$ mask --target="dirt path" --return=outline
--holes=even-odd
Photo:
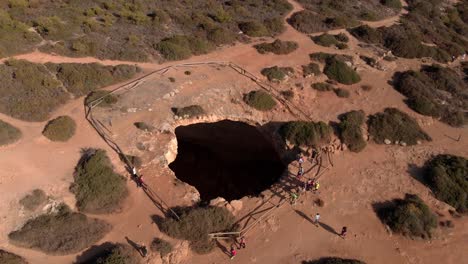
[[[281,89],[295,89],[297,94],[294,100],[316,120],[336,121],[338,114],[351,110],[362,109],[369,115],[386,107],[397,107],[415,117],[434,140],[430,143],[408,148],[370,144],[361,154],[347,152],[339,154],[335,159],[336,167],[321,181],[322,189],[319,196],[306,195],[296,207],[286,206],[249,234],[247,250],[241,250],[233,263],[299,263],[303,260],[329,255],[358,258],[370,263],[457,263],[468,256],[464,248],[468,242],[468,221],[464,218],[454,220],[455,228],[450,230],[442,230],[432,242],[414,241],[387,233],[371,208],[373,202],[401,197],[406,192],[418,193],[433,208],[447,217],[446,206],[433,198],[427,188],[409,175],[408,164],[422,165],[423,161],[433,153],[450,153],[468,157],[468,128],[456,129],[415,113],[404,104],[403,97],[387,84],[395,69],[402,70],[420,67],[420,61],[399,59],[388,71],[380,71],[358,64],[363,79],[361,83],[345,87],[352,93],[350,99],[341,99],[330,93],[317,94],[306,86],[304,90],[296,89],[296,82],[287,82],[281,85]],[[16,247],[8,243],[7,234],[12,230],[20,227],[28,215],[19,209],[17,202],[26,192],[39,187],[58,199],[73,205],[75,200],[68,189],[71,182],[74,167],[80,155],[80,148],[93,147],[106,149],[118,171],[123,173],[124,169],[116,154],[103,142],[84,118],[82,98],[78,98],[57,109],[51,116],[70,115],[77,123],[77,133],[68,143],[52,143],[40,134],[46,122],[25,122],[0,114],[0,118],[20,128],[24,137],[15,144],[0,148],[0,220],[0,247],[24,256],[33,263],[71,263],[76,255],[59,257],[46,255],[40,252]],[[280,39],[298,41],[299,49],[288,55],[259,55],[251,44],[238,44],[220,49],[206,55],[193,57],[183,62],[207,61],[232,61],[243,66],[258,75],[262,68],[275,65],[282,66],[292,66],[300,72],[300,66],[310,62],[308,54],[314,52],[343,53],[357,57],[361,54],[373,55],[372,51],[358,47],[355,39],[351,37],[349,50],[336,50],[315,45],[307,35],[298,32],[288,25],[286,31],[280,35]],[[141,191],[129,182],[130,195],[123,213],[101,217],[113,224],[114,230],[101,241],[124,241],[125,236],[131,234],[132,240],[149,242],[153,237],[161,235],[151,220],[151,216],[160,213]],[[81,63],[97,62],[107,65],[136,64],[147,72],[180,62],[152,63],[138,63],[125,61],[99,60],[95,58],[71,58],[35,52],[13,57],[39,63],[62,63],[66,62]],[[169,180],[170,170],[157,175],[148,182],[157,192],[165,194],[170,205],[177,205],[184,199]],[[225,263],[229,260],[219,249],[206,256],[190,256],[185,263]],[[376,22],[367,22],[371,27],[388,26],[398,22],[399,15]],[[326,226],[318,229],[307,220],[319,211]],[[333,230],[338,232],[343,224],[351,229],[348,237],[345,241],[333,234]],[[258,202],[258,198],[243,198],[245,213]],[[314,207],[313,202],[318,196],[325,201],[325,208]],[[372,84],[373,90],[364,94],[360,88],[360,84]],[[290,0],[294,13],[303,9],[297,2]],[[463,141],[456,143],[445,135],[452,135],[456,137],[461,134]],[[311,81],[299,79],[300,84],[309,85]],[[156,172],[147,171],[149,176]]]

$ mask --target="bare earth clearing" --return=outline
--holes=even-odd
[[[356,39],[350,36],[349,49],[337,50],[316,45],[308,37],[287,26],[287,30],[278,37],[282,40],[295,40],[300,48],[288,55],[261,55],[249,44],[238,44],[183,61],[162,64],[135,63],[143,69],[142,75],[169,65],[192,62],[229,61],[241,65],[259,77],[263,68],[276,65],[294,67],[296,75],[276,86],[283,91],[292,88],[295,92],[293,102],[315,120],[338,121],[337,116],[347,111],[363,109],[366,114],[376,113],[387,107],[395,107],[416,118],[421,127],[432,137],[433,141],[410,147],[378,145],[371,142],[361,153],[341,152],[334,155],[334,167],[321,178],[321,188],[318,194],[308,193],[301,197],[296,207],[284,206],[248,234],[247,249],[239,251],[238,256],[232,262],[220,248],[207,255],[198,255],[188,252],[186,243],[162,235],[150,216],[163,214],[132,181],[128,181],[130,194],[121,213],[95,217],[111,222],[113,229],[100,243],[107,241],[126,243],[125,236],[148,245],[155,236],[172,241],[178,253],[170,263],[295,263],[324,256],[335,256],[359,259],[368,263],[457,263],[468,258],[468,218],[452,218],[448,212],[449,206],[433,198],[429,189],[412,176],[432,154],[446,153],[468,157],[468,128],[452,128],[432,118],[416,114],[403,101],[404,97],[387,83],[395,71],[420,68],[421,60],[400,59],[393,62],[385,62],[383,71],[372,68],[359,59],[359,55],[374,55],[375,49],[359,47]],[[99,109],[95,115],[110,127],[115,141],[129,154],[142,156],[144,164],[141,171],[147,184],[171,206],[190,204],[197,195],[191,186],[174,181],[175,177],[167,165],[173,154],[174,135],[156,132],[150,134],[136,129],[132,123],[142,121],[152,124],[159,130],[173,130],[177,125],[198,122],[202,120],[175,120],[170,107],[197,104],[203,106],[209,115],[203,119],[210,121],[218,121],[226,118],[264,124],[273,121],[283,121],[295,119],[281,105],[266,113],[254,110],[242,103],[242,94],[256,88],[252,82],[224,68],[202,66],[190,68],[191,75],[184,74],[184,69],[171,70],[163,76],[153,75],[147,78],[136,88],[125,94],[117,107],[125,107],[126,111]],[[67,190],[73,179],[73,172],[82,148],[92,147],[106,149],[118,173],[127,174],[117,155],[97,134],[84,117],[83,98],[78,98],[59,108],[52,116],[68,115],[77,122],[76,134],[66,143],[49,142],[41,133],[46,122],[36,123],[24,122],[0,114],[1,119],[21,129],[24,137],[16,143],[0,148],[0,247],[24,257],[31,263],[72,263],[78,255],[50,256],[37,251],[16,247],[9,244],[7,234],[21,226],[32,215],[22,210],[18,202],[27,192],[37,188],[44,190],[50,196],[71,206],[75,205],[74,196]],[[432,241],[413,240],[394,234],[389,234],[372,209],[372,203],[402,197],[406,192],[417,194],[436,212],[442,215],[441,220],[450,219],[456,226],[451,229],[440,228]],[[310,88],[311,83],[322,81],[324,76],[305,78],[300,77],[300,66],[310,63],[308,53],[319,52],[350,54],[356,61],[355,66],[362,79],[360,83],[344,87],[351,92],[350,98],[339,98],[333,93],[320,93]],[[70,58],[35,52],[14,57],[38,63],[99,62],[106,65],[136,64],[132,62],[112,61],[101,61],[94,58]],[[262,199],[244,197],[242,210],[234,212],[237,217],[243,216],[259,205]],[[303,214],[312,219],[317,211],[322,215],[321,221],[330,228],[315,227]],[[399,19],[395,17],[383,21],[367,23],[371,26],[389,26]],[[336,235],[345,224],[350,230],[345,240]],[[325,206],[321,208],[314,205],[312,201],[319,197],[325,201]],[[159,256],[150,255],[147,263],[162,263]],[[373,85],[373,90],[365,92],[359,87],[363,84]],[[297,3],[290,1],[294,7],[293,13],[302,9]],[[142,143],[147,150],[143,151],[137,148],[137,143]],[[292,162],[289,170],[294,173],[297,169]],[[173,77],[177,80],[172,84],[166,77]],[[304,89],[295,87],[299,82]],[[332,33],[345,32],[349,35],[344,29]],[[454,141],[459,135],[462,140]]]

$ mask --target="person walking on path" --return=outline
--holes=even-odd
[[[291,205],[295,206],[293,205],[295,205],[297,200],[298,200],[299,196],[295,191],[293,191],[290,193],[291,197]]]
[[[317,227],[319,225],[320,215],[319,213],[316,213],[314,223]]]
[[[230,253],[231,257],[230,258],[231,260],[234,259],[237,254],[237,250],[236,252],[234,245],[231,245]]]
[[[240,239],[240,241],[238,249],[244,248],[245,250],[246,246],[246,241],[245,236],[242,236]]]
[[[315,194],[318,190],[320,186],[319,182],[317,180],[314,184],[314,187],[313,190]]]
[[[340,236],[344,239],[346,235],[347,231],[347,227],[345,225],[342,229],[341,234],[340,232]]]

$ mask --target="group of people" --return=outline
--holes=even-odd
[[[318,180],[311,178],[313,179],[306,178],[306,180],[304,183],[302,190],[303,192],[306,191],[312,190],[314,193],[317,192],[320,186]],[[297,178],[302,181],[302,176],[304,176],[304,167],[303,169],[304,157],[300,154],[297,159],[299,166],[298,172],[297,174]],[[299,193],[294,191],[290,193],[291,197],[291,205],[295,205],[299,197]],[[315,155],[317,154],[313,154],[313,156]]]
[[[247,248],[246,247],[246,240],[245,236],[242,236],[240,239],[239,244],[237,248],[238,250]],[[234,259],[237,254],[237,252],[234,244],[232,244],[230,250],[230,258],[233,259]],[[236,241],[237,243],[237,240]]]

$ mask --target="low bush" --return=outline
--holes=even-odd
[[[328,31],[326,30],[332,29],[324,22],[324,18],[320,16],[315,13],[305,10],[294,13],[288,20],[288,23],[294,28],[299,31],[303,33],[309,34],[317,32]]]
[[[287,100],[292,100],[294,97],[294,91],[292,90],[284,90],[286,91],[281,91],[280,94]]]
[[[110,247],[99,254],[92,259],[85,263],[92,264],[137,264],[141,263],[140,257],[136,252],[136,250],[128,245],[119,243],[117,244],[112,244]]]
[[[165,59],[170,60],[181,60],[186,59],[194,55],[198,55],[205,54],[209,52],[214,48],[212,44],[205,40],[199,37],[193,36],[176,35],[162,40],[161,40],[155,47],[161,54]]]
[[[67,141],[75,134],[76,128],[76,123],[71,117],[67,116],[61,116],[49,121],[44,128],[42,134],[50,140],[53,141],[59,141],[63,142]]]
[[[99,91],[94,91],[89,94],[85,99],[85,104],[88,105],[98,99],[102,98],[102,99],[99,103],[97,101],[94,103],[98,103],[97,106],[98,107],[102,107],[107,108],[105,107],[110,107],[116,103],[118,102],[118,98],[116,95],[112,94],[108,91],[102,90],[97,90]]]
[[[380,207],[376,206],[377,215],[378,215],[382,222],[389,226],[393,232],[399,233],[410,237],[431,238],[433,229],[437,227],[437,217],[421,199],[416,195],[410,194],[406,194],[404,199],[394,199],[392,202]]]
[[[238,25],[240,30],[245,34],[251,37],[261,37],[267,36],[271,35],[267,27],[263,24],[258,21],[249,21],[247,22],[243,22]]]
[[[381,144],[387,139],[393,142],[397,141],[406,143],[408,145],[414,145],[421,140],[431,141],[431,139],[419,126],[415,119],[395,108],[386,108],[383,113],[378,113],[369,117],[368,124],[370,134],[376,143]]]
[[[270,94],[262,90],[255,90],[245,94],[243,99],[246,104],[258,110],[262,111],[266,111],[271,110],[275,107],[277,103],[276,102]]]
[[[333,85],[332,85],[328,83],[322,82],[320,83],[315,83],[311,84],[311,87],[316,90],[319,91],[331,91],[335,89]]]
[[[311,37],[313,41],[317,44],[321,46],[329,47],[333,46],[337,46],[338,48],[338,44],[346,44],[341,42],[341,40],[345,40],[343,41],[346,42],[349,40],[347,36],[346,35],[342,33],[339,35],[333,35],[326,33],[324,33],[324,34],[312,37]]]
[[[341,115],[339,118],[341,122],[338,124],[340,138],[343,143],[347,145],[349,150],[353,152],[359,152],[363,150],[366,146],[366,142],[364,139],[361,127],[362,127],[365,121],[365,116],[364,111],[361,110],[357,111],[351,111],[347,113]]]
[[[325,123],[321,121],[317,122],[295,121],[291,121],[286,123],[281,126],[279,132],[283,139],[297,146],[318,146],[322,144],[327,143],[330,141],[333,131],[331,127]]]
[[[347,43],[348,41],[349,43],[349,37],[344,33],[340,33],[336,35],[334,35],[335,39],[341,42]]]
[[[452,69],[443,67],[439,65],[432,65],[430,66],[423,66],[419,72],[415,71],[408,71],[395,74],[393,80],[394,88],[408,98],[407,103],[410,108],[421,114],[441,118],[442,121],[452,126],[458,127],[464,125],[468,120],[463,111],[468,105],[468,98],[466,95],[467,84],[461,75]]]
[[[28,262],[23,258],[22,257],[10,252],[0,249],[0,263],[5,264],[27,264]]]
[[[436,198],[454,207],[458,212],[463,213],[468,212],[468,182],[466,177],[468,174],[468,160],[463,157],[451,155],[438,155],[430,159],[426,164],[426,168],[425,179],[434,194]]]
[[[281,81],[285,79],[288,75],[294,72],[294,70],[290,67],[284,67],[272,66],[274,67],[264,68],[261,72],[261,74],[265,76],[266,76],[269,81]]]
[[[190,118],[200,116],[205,114],[206,113],[204,109],[201,106],[197,105],[191,105],[189,106],[177,108],[172,108],[173,113],[177,116],[184,118]]]
[[[341,50],[349,48],[347,47],[349,46],[345,43],[340,43],[342,42],[338,43],[335,45],[338,49],[339,49]]]
[[[151,132],[155,130],[155,127],[147,123],[143,122],[136,122],[135,121],[134,126],[137,128],[144,131]]]
[[[329,78],[343,84],[347,84],[347,85],[356,83],[361,80],[360,76],[350,67],[343,61],[334,57],[326,59],[326,63],[324,69],[324,73]]]
[[[107,66],[96,63],[81,64],[73,63],[54,64],[48,63],[46,65],[49,70],[56,74],[57,79],[61,81],[69,92],[76,96],[83,96],[94,90],[114,84],[131,78],[141,70],[137,67],[132,65],[127,65]]]
[[[376,59],[374,58],[362,55],[359,57],[368,65],[374,67],[376,64]]]
[[[321,71],[319,65],[315,63],[310,63],[306,65],[302,65],[303,77],[307,77],[312,75],[317,76],[321,74]]]
[[[19,140],[22,136],[22,132],[17,128],[8,123],[1,120],[0,121],[0,146],[7,145],[15,142]]]
[[[27,121],[44,121],[48,119],[49,114],[59,106],[67,101],[69,97],[62,87],[60,83],[52,76],[44,65],[36,64],[21,60],[10,60],[0,65],[0,78],[2,81],[0,88],[0,112],[13,117]]]
[[[335,257],[325,257],[315,260],[307,261],[303,261],[302,264],[365,264],[365,262],[353,259],[346,259]]]
[[[162,239],[158,238],[154,238],[152,242],[151,241],[150,249],[154,252],[159,252],[161,256],[161,257],[165,257],[168,254],[172,252],[173,248],[172,244]]]
[[[343,98],[349,98],[350,96],[350,92],[348,90],[341,88],[336,88],[333,90],[338,97]]]
[[[253,46],[260,54],[273,53],[279,55],[283,55],[288,54],[298,49],[298,43],[293,41],[284,41],[277,39],[276,40],[270,43],[261,43]]]
[[[33,48],[37,44],[41,41],[40,36],[35,33],[30,31],[28,25],[12,18],[10,14],[6,13],[8,12],[2,8],[0,11],[0,25],[2,25],[0,28],[0,36],[2,36],[0,39],[0,57],[5,57],[21,53],[25,53]]]
[[[111,228],[109,224],[102,220],[89,218],[84,214],[73,212],[63,203],[54,213],[44,214],[32,219],[28,220],[21,229],[11,232],[8,236],[12,244],[22,247],[39,250],[48,254],[65,255],[76,253],[90,246],[103,238],[105,234],[109,232]]]
[[[45,204],[47,200],[47,196],[43,190],[38,189],[34,189],[30,194],[28,194],[22,198],[19,202],[20,205],[27,210],[33,211],[37,209],[40,206]]]
[[[382,4],[391,8],[400,9],[402,8],[402,5],[400,0],[380,0],[380,1]]]
[[[234,32],[225,28],[216,28],[214,29],[213,29],[207,33],[207,39],[216,45],[220,45],[229,44],[235,41],[236,39]]]
[[[215,242],[208,237],[208,233],[219,232],[235,231],[237,227],[233,227],[235,222],[235,218],[227,209],[219,207],[187,207],[183,208],[173,208],[178,214],[181,220],[177,220],[172,218],[163,218],[158,224],[161,231],[170,236],[179,239],[184,239],[190,241],[191,249],[200,254],[210,253],[215,246]]]
[[[371,91],[373,88],[374,87],[368,84],[363,84],[365,85],[361,85],[362,90],[367,91]]]
[[[94,149],[85,149],[75,169],[74,176],[74,181],[70,188],[71,192],[75,194],[77,207],[80,211],[90,213],[110,213],[120,209],[121,204],[128,194],[126,185],[126,181],[124,177],[114,172],[111,163],[104,150]]]

